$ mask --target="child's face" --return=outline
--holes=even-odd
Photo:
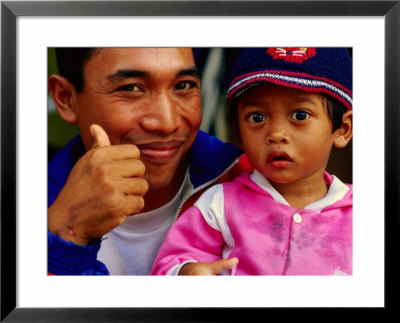
[[[272,182],[281,183],[293,183],[314,178],[322,179],[329,157],[335,135],[332,131],[332,126],[321,95],[269,85],[261,85],[248,90],[238,101],[238,123],[244,150],[253,166]]]

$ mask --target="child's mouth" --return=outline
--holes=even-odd
[[[274,168],[285,168],[289,166],[289,165],[292,161],[291,157],[285,152],[283,151],[276,151],[269,153],[267,157],[267,163]]]

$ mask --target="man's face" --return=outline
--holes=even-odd
[[[188,48],[104,48],[92,56],[84,65],[84,87],[82,92],[74,94],[72,103],[85,147],[89,149],[92,143],[92,137],[89,130],[90,125],[95,123],[101,125],[107,133],[112,145],[125,144],[134,144],[141,150],[141,159],[146,167],[145,177],[149,183],[151,189],[161,189],[170,183],[181,161],[193,143],[201,123],[201,101],[199,76],[195,66],[192,50]]]

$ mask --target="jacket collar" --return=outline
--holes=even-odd
[[[303,208],[319,212],[332,208],[341,207],[352,204],[352,185],[342,183],[336,176],[333,176],[325,172],[324,177],[325,181],[329,187],[328,192],[325,197],[308,205]],[[271,184],[262,174],[255,170],[252,174],[244,173],[237,179],[243,184],[259,192],[267,193],[278,203],[290,206],[284,198]]]
[[[240,149],[228,143],[224,143],[219,139],[200,130],[192,146],[190,153],[190,180],[195,188],[215,178],[231,165],[233,161],[243,153]]]

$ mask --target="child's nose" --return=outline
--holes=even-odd
[[[266,140],[268,144],[284,143],[288,143],[289,139],[289,137],[285,129],[282,124],[271,124],[269,128],[268,134]]]

